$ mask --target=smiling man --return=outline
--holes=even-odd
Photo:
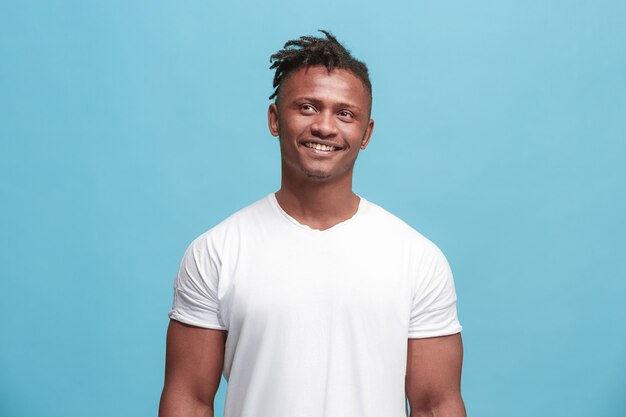
[[[457,417],[466,415],[460,392],[462,346],[453,279],[446,259],[434,244],[384,209],[355,194],[352,189],[353,168],[359,152],[367,147],[374,127],[371,114],[372,90],[366,65],[356,59],[327,31],[324,38],[304,37],[286,43],[284,49],[271,56],[275,91],[267,114],[270,133],[279,138],[282,161],[281,188],[233,215],[193,241],[184,255],[176,281],[167,339],[166,375],[159,416],[213,416],[213,403],[222,373],[228,381],[225,417],[405,417],[407,397],[413,416]]]

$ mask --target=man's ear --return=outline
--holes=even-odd
[[[276,137],[279,135],[279,124],[278,111],[276,103],[269,104],[268,113],[268,126],[271,134]]]
[[[370,119],[362,140],[360,147],[361,150],[364,150],[367,146],[371,137],[374,127],[374,120]]]

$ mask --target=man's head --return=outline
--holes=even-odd
[[[354,58],[346,48],[338,42],[332,34],[324,30],[320,30],[326,38],[307,36],[303,36],[296,40],[291,40],[286,42],[283,49],[270,56],[271,69],[275,69],[273,84],[275,90],[269,98],[278,100],[280,93],[280,88],[284,81],[292,72],[303,67],[316,66],[324,66],[329,72],[335,69],[341,69],[349,71],[362,81],[368,92],[371,100],[372,96],[372,89],[367,66],[362,62]]]
[[[275,93],[269,98],[276,98],[276,102],[270,104],[268,111],[269,132],[280,139],[283,185],[287,181],[338,181],[350,186],[353,167],[360,150],[366,149],[375,123],[370,117],[371,107],[371,89],[366,66],[355,58],[328,33],[324,32],[327,39],[303,37],[296,41],[287,42],[284,49],[272,56],[276,73],[274,80]]]

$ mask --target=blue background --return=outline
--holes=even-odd
[[[470,416],[626,416],[626,388],[626,244],[626,3],[622,1],[456,1],[318,2],[268,1],[262,2],[154,1],[3,1],[0,6],[0,163],[1,231],[0,416],[155,416],[163,378],[165,336],[174,275],[188,242],[231,213],[279,188],[278,145],[266,128],[267,98],[272,91],[268,59],[286,40],[327,27],[369,66],[374,87],[375,136],[357,164],[354,190],[404,219],[444,249],[455,273],[465,345],[463,393]],[[223,384],[216,403],[217,416],[222,414]]]

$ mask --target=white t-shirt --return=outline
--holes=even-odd
[[[445,257],[436,246],[409,226],[380,207],[361,198],[357,213],[350,219],[321,232],[301,224],[280,208],[273,194],[241,210],[196,239],[186,251],[176,279],[173,307],[168,316],[172,319],[199,327],[228,330],[223,373],[228,382],[224,417],[405,417],[405,379],[408,338],[422,338],[454,334],[461,331],[456,312],[456,297],[452,275]]]

